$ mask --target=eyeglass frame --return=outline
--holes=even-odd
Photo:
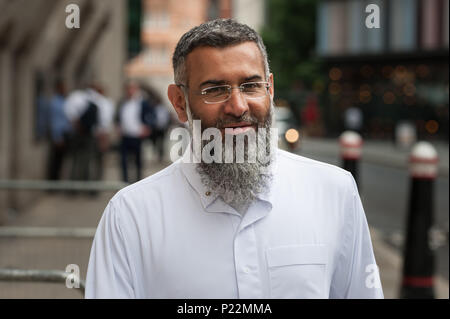
[[[228,101],[231,97],[233,88],[234,89],[235,88],[239,89],[240,93],[242,94],[243,87],[241,87],[245,84],[258,83],[265,83],[266,93],[265,95],[256,97],[252,97],[244,96],[245,99],[252,99],[250,100],[262,98],[266,96],[268,91],[272,85],[269,81],[254,81],[252,82],[245,82],[241,84],[238,86],[232,86],[228,84],[219,85],[206,88],[202,89],[198,95],[204,95],[204,90],[213,88],[222,87],[227,87],[228,91],[228,96],[225,100],[221,101],[213,102],[207,102],[203,96],[202,99],[205,104],[213,104],[222,103]],[[190,88],[186,85],[182,84],[176,84],[177,86],[181,87]]]

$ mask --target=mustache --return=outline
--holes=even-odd
[[[260,124],[257,118],[247,113],[246,113],[242,115],[243,116],[224,119],[219,119],[216,124],[216,128],[221,129],[222,129],[227,125],[243,122],[247,122],[253,125],[255,125]]]

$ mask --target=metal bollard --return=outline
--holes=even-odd
[[[342,168],[348,171],[352,174],[359,188],[359,161],[361,157],[362,151],[362,147],[363,141],[361,136],[357,132],[351,131],[346,131],[341,134],[339,140],[341,152]]]
[[[429,233],[433,220],[433,188],[438,169],[438,156],[434,147],[429,142],[419,142],[413,148],[410,157],[410,171],[411,177],[408,213],[407,222],[407,233],[404,251],[403,278],[400,297],[405,299],[430,298],[435,298],[433,286],[434,266],[434,255],[429,243]]]

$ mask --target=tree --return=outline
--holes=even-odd
[[[315,49],[316,30],[316,14],[317,0],[267,0],[267,22],[262,31],[262,36],[268,52],[271,68],[276,76],[276,88],[281,92],[288,92],[296,85],[300,83],[310,90],[314,84],[320,77],[320,64],[314,53]]]

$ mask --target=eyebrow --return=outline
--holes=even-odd
[[[263,80],[263,78],[259,75],[255,75],[248,77],[244,79],[243,78],[243,82],[247,82],[255,80]]]
[[[228,84],[223,80],[210,79],[203,82],[199,85],[199,88],[201,88],[206,85],[221,85]],[[262,80],[263,78],[259,75],[256,74],[242,79],[242,83],[243,83],[255,80]]]
[[[205,81],[200,84],[199,86],[200,88],[204,86],[209,84],[212,85],[222,85],[227,83],[223,80],[219,80],[211,79],[206,81]]]

